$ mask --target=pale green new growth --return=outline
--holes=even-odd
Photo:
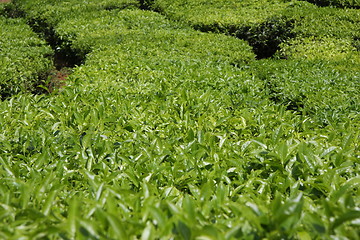
[[[0,105],[0,239],[236,239],[359,239],[360,173],[359,63],[356,26],[358,9],[321,8],[304,1],[242,1],[148,0],[95,1],[15,0],[0,11],[4,16],[0,18],[0,56],[7,65],[16,66],[17,72],[0,67],[3,74],[0,78],[9,77],[7,90],[20,87],[13,82],[19,75],[22,80],[53,66],[47,56],[53,53],[40,36],[46,37],[56,52],[79,60],[61,88],[46,95],[34,95],[24,88],[19,91],[8,91]],[[278,47],[270,59],[256,60],[255,47],[264,47],[268,44]],[[343,17],[341,22],[331,21],[325,26],[309,24],[318,16],[327,19]],[[10,9],[18,9],[21,19],[9,19]],[[199,23],[206,29],[218,33],[200,32],[192,29]],[[247,41],[236,38],[239,30],[247,32]],[[215,28],[205,28],[210,21],[222,22]],[[137,9],[141,8],[158,9],[161,13]],[[232,33],[230,26],[243,26]],[[238,12],[250,10],[243,18]],[[38,37],[25,22],[38,32]],[[350,27],[342,30],[341,23]],[[303,15],[308,9],[312,15]]]

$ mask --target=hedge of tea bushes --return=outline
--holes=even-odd
[[[38,0],[15,0],[11,3],[24,12],[25,12],[29,19],[34,19],[48,21],[53,24],[58,22],[65,18],[70,18],[75,17],[82,13],[95,11],[102,10],[125,9],[137,9],[139,6],[139,2],[135,0],[112,0],[96,1],[92,0],[88,1],[77,0],[73,1],[67,1],[45,0],[46,1]]]
[[[338,61],[307,58],[303,59],[299,58],[290,60],[263,60],[258,63],[257,76],[265,81],[270,95],[273,101],[287,105],[287,108],[309,116],[321,125],[350,122],[358,126],[360,124],[359,113],[360,112],[359,95],[360,90],[359,85],[360,78],[358,64],[360,59],[339,59]]]
[[[35,91],[38,85],[43,84],[47,80],[47,76],[53,67],[52,57],[53,53],[52,49],[48,46],[44,40],[40,39],[22,19],[8,19],[0,15],[0,26],[1,24],[0,39],[0,97],[4,98],[23,91]]]
[[[218,1],[214,0],[208,1],[180,1],[156,0],[149,3],[152,8],[163,13],[172,19],[180,20],[202,31],[210,31],[226,33],[247,40],[254,49],[259,58],[270,57],[279,49],[278,45],[283,42],[299,35],[316,36],[322,35],[348,37],[358,36],[359,30],[359,11],[355,9],[339,9],[328,7],[323,8],[304,1]]]
[[[164,16],[150,11],[114,9],[106,10],[99,8],[87,11],[87,5],[84,6],[77,4],[77,2],[65,4],[65,1],[60,4],[60,10],[50,4],[45,4],[40,7],[33,2],[25,2],[26,8],[22,7],[24,9],[26,17],[33,25],[41,24],[45,22],[43,32],[51,32],[55,40],[57,50],[61,50],[74,52],[80,59],[84,59],[87,53],[102,46],[117,44],[122,44],[126,38],[121,35],[138,34],[134,31],[139,30],[141,36],[145,32],[155,36],[151,32],[157,29],[166,29],[173,30],[174,37],[174,41],[187,46],[194,45],[194,50],[199,47],[198,52],[202,52],[206,48],[211,49],[209,55],[213,50],[215,55],[226,55],[233,59],[233,64],[237,64],[237,62],[253,60],[253,55],[249,46],[245,42],[227,37],[213,34],[207,35],[200,34],[190,28],[166,19]],[[33,16],[38,14],[38,18]],[[206,47],[201,46],[203,43]],[[21,1],[19,3],[21,9]],[[65,9],[63,13],[61,9]],[[175,31],[179,29],[179,33]],[[184,39],[183,43],[180,42]]]
[[[141,51],[153,43],[147,43],[147,41],[154,41],[154,44],[158,44],[160,49],[164,48],[170,51],[174,51],[179,47],[179,55],[183,54],[188,50],[189,59],[192,55],[197,58],[199,54],[205,60],[210,57],[219,62],[223,61],[227,63],[231,62],[235,64],[254,60],[254,56],[249,45],[244,41],[226,36],[222,35],[201,33],[189,28],[173,23],[157,13],[138,10],[128,10],[117,12],[115,11],[111,14],[103,12],[96,17],[90,18],[87,16],[68,21],[58,25],[55,29],[57,34],[62,38],[67,39],[66,43],[70,43],[72,48],[79,52],[94,49],[98,49],[106,46],[115,45],[122,45],[131,46],[126,42],[130,40]],[[148,52],[152,51],[153,45]],[[161,42],[163,37],[163,44]]]
[[[242,28],[265,22],[269,18],[275,16],[284,10],[289,4],[281,0],[259,1],[236,1],[228,0],[224,1],[216,0],[206,1],[202,0],[198,1],[193,0],[187,1],[177,0],[173,1],[165,0],[154,0],[151,7],[161,12],[174,19],[181,20],[198,28],[204,30],[213,30],[223,32],[230,30],[231,27],[236,28]]]
[[[293,19],[294,22],[292,31],[298,37],[318,36],[342,38],[351,38],[359,36],[360,13],[359,10],[353,9],[341,9],[329,7],[318,7],[309,3],[300,1],[296,2],[283,13],[283,17]]]
[[[346,64],[346,68],[355,70],[358,69],[360,57],[359,52],[354,42],[354,40],[345,38],[323,37],[308,37],[306,38],[298,38],[292,39],[281,45],[281,49],[277,56],[288,59],[299,60],[305,59],[310,60],[323,60],[325,61],[342,63]]]
[[[62,44],[57,47],[63,48],[70,48],[79,54],[85,55],[93,50],[103,46],[117,44],[121,44],[124,42],[123,35],[136,34],[136,31],[152,33],[150,32],[158,28],[172,30],[181,28],[181,26],[170,21],[158,14],[153,12],[147,12],[140,10],[126,10],[120,11],[114,10],[112,11],[99,11],[90,13],[86,13],[79,15],[75,18],[69,19],[65,19],[54,27],[54,30],[57,37],[62,40]],[[241,43],[241,45],[246,45],[246,43]]]
[[[206,26],[217,26],[213,23],[222,22],[223,28],[209,29],[210,30],[228,33],[247,39],[259,57],[259,52],[268,56],[274,54],[276,58],[285,58],[290,61],[278,60],[261,61],[255,64],[259,66],[253,74],[259,78],[265,80],[270,98],[277,102],[285,104],[289,108],[309,115],[318,120],[320,124],[342,121],[356,117],[359,111],[358,99],[359,87],[358,89],[359,54],[356,43],[360,32],[360,11],[353,9],[339,9],[327,7],[321,8],[308,2],[294,1],[283,3],[276,2],[281,8],[274,7],[267,12],[275,16],[250,14],[251,18],[259,19],[259,22],[253,21],[242,14],[235,14],[252,8],[256,11],[267,9],[274,1],[262,1],[264,8],[259,8],[260,1],[248,3],[239,10],[242,2],[237,5],[231,1],[222,1],[223,5],[217,1],[197,1],[191,4],[187,4],[183,1],[168,2],[160,1],[152,1],[154,6],[171,18],[183,21],[195,27],[200,22]],[[255,24],[251,27],[243,27],[238,21],[245,21],[241,24]],[[241,36],[245,28],[250,33],[248,37]],[[211,10],[219,14],[212,15]],[[222,14],[229,11],[234,14]],[[340,93],[336,91],[338,86]]]
[[[92,8],[89,10],[87,5],[83,6],[79,4],[60,3],[60,11],[57,7],[50,4],[39,6],[33,2],[28,2],[25,7],[21,7],[21,2],[19,2],[20,6],[24,11],[29,22],[39,30],[53,36],[51,40],[55,41],[56,49],[59,51],[63,50],[75,53],[79,59],[84,59],[87,53],[91,52],[93,49],[102,45],[109,45],[122,43],[121,35],[129,31],[136,29],[141,29],[141,31],[151,31],[156,28],[169,29],[183,29],[187,31],[191,34],[183,38],[193,37],[201,36],[194,31],[180,23],[175,23],[166,19],[165,17],[153,12],[138,10],[134,10],[122,11],[122,9],[114,8],[108,10],[101,8]],[[230,55],[234,56],[234,65],[238,59],[245,59],[249,60],[253,56],[249,52],[249,48],[246,43],[226,37],[220,37],[213,35],[209,35],[210,38],[217,38],[214,42],[214,47],[217,48],[217,52],[223,51]],[[200,37],[201,39],[194,40],[192,44],[199,45],[198,40],[205,40],[206,37]],[[235,57],[235,54],[244,46],[244,52]],[[231,48],[231,44],[239,45],[234,52]],[[225,41],[224,48],[225,49],[221,50],[220,41]],[[212,47],[210,43],[207,47]],[[174,32],[175,36],[178,33]]]
[[[258,95],[262,88],[262,83],[252,79],[247,70],[236,68],[234,64],[245,69],[254,57],[249,46],[240,46],[236,39],[231,39],[235,42],[229,41],[226,36],[182,31],[160,30],[149,32],[134,31],[122,36],[123,44],[104,46],[88,54],[85,64],[75,69],[72,76],[85,81],[96,86],[101,87],[102,82],[120,87],[133,88],[134,93],[142,92],[147,95],[166,98],[166,95],[171,93],[163,93],[169,85],[180,85],[185,89],[201,88],[206,89],[229,88],[229,83],[233,88],[227,94],[233,94],[233,102],[242,106],[247,104],[252,105],[265,101],[266,97]],[[147,86],[159,85],[161,82],[164,88],[153,92]],[[242,94],[253,96],[243,101]],[[222,51],[229,47],[228,51]],[[234,88],[235,84],[239,89]]]
[[[355,8],[359,9],[360,7],[360,1],[358,0],[306,0],[309,2],[316,4],[320,6],[332,6],[346,8]]]
[[[359,31],[359,11],[355,9],[340,9],[328,7],[319,7],[313,4],[303,1],[283,1],[279,0],[265,1],[234,1],[230,0],[222,1],[215,0],[205,1],[181,1],[155,0],[151,3],[153,7],[173,19],[178,19],[199,29],[233,34],[239,36],[259,25],[264,24],[268,21],[274,20],[291,22],[294,29],[289,28],[294,34],[329,35],[350,35]],[[276,25],[271,26],[276,28]]]
[[[276,100],[288,102],[290,107],[302,109],[319,119],[323,123],[351,119],[358,119],[354,122],[359,123],[358,116],[360,111],[359,102],[359,86],[360,55],[357,46],[360,31],[360,11],[352,9],[338,9],[327,7],[320,8],[307,4],[302,4],[293,8],[294,12],[288,12],[289,16],[299,18],[294,23],[293,27],[296,37],[285,41],[279,45],[280,49],[274,56],[287,59],[280,61],[270,61],[263,65],[275,67],[266,78],[272,88]]]
[[[199,30],[207,32],[209,31],[230,34],[242,39],[246,39],[254,49],[259,58],[269,57],[275,52],[279,43],[292,36],[292,32],[290,30],[292,25],[292,21],[281,17],[281,13],[285,11],[293,3],[286,1],[277,0],[267,1],[230,1],[232,0],[222,1],[215,0],[209,1],[180,1],[156,0],[152,2],[152,8],[163,13],[170,18],[184,22]]]
[[[135,0],[126,0],[116,1],[112,0],[102,1],[56,1],[50,0],[44,1],[38,0],[34,1],[22,0],[13,0],[12,4],[19,12],[23,14],[29,24],[51,44],[55,48],[62,43],[62,39],[57,36],[53,28],[65,20],[75,19],[82,15],[95,16],[99,11],[104,10],[111,12],[112,10],[119,9],[137,9],[139,6],[139,2]],[[76,53],[69,53],[70,57],[75,57],[80,59],[84,56],[70,56]],[[71,51],[67,49],[66,51]]]
[[[85,64],[76,69],[73,75],[74,78],[82,79],[98,86],[105,82],[121,86],[125,84],[128,89],[131,85],[135,91],[147,91],[145,86],[156,84],[165,79],[171,79],[172,83],[163,84],[182,84],[190,88],[202,86],[214,87],[227,86],[226,80],[236,81],[240,89],[233,94],[238,94],[242,91],[260,91],[261,85],[260,81],[251,83],[251,77],[247,72],[236,67],[245,68],[256,59],[248,43],[241,40],[220,34],[202,33],[172,22],[157,13],[138,10],[113,11],[113,15],[106,13],[93,18],[80,18],[71,22],[67,21],[57,26],[56,30],[60,36],[74,36],[67,41],[77,52],[87,48],[91,52],[87,54]],[[235,97],[234,102],[241,102],[241,96]],[[248,81],[242,87],[240,83]],[[101,30],[99,35],[99,26],[101,22]],[[253,83],[253,90],[249,86]],[[129,78],[134,80],[127,82]]]
[[[91,12],[96,14],[97,11],[106,10],[110,11],[116,9],[138,9],[139,5],[138,1],[132,0],[126,0],[116,1],[112,0],[100,1],[60,1],[48,0],[44,1],[38,0],[33,1],[27,0],[16,0],[11,3],[24,12],[28,19],[41,20],[46,22],[51,25],[57,24],[64,19],[68,19],[76,17],[83,14],[90,14]]]

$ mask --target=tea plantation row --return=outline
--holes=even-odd
[[[0,38],[0,98],[4,98],[23,91],[35,91],[40,82],[40,78],[45,77],[48,75],[52,67],[52,62],[51,57],[53,53],[50,47],[46,45],[45,41],[39,38],[23,20],[17,19],[10,19],[0,16],[0,23],[1,27]]]
[[[52,44],[55,51],[83,61],[67,79],[67,86],[49,95],[18,94],[3,100],[0,107],[0,238],[11,239],[268,239],[359,239],[359,160],[359,98],[357,57],[351,28],[344,36],[312,35],[281,40],[279,59],[257,60],[248,43],[243,40],[217,33],[201,33],[188,26],[189,21],[173,21],[158,13],[138,10],[145,7],[145,1],[54,1],[14,0],[10,7],[23,14],[23,18]],[[267,1],[261,1],[255,6],[268,6],[264,23],[254,23],[260,30],[270,22],[271,14],[281,14]],[[310,4],[296,1],[292,7],[306,6],[321,9]],[[215,1],[204,2],[208,6],[217,6]],[[290,4],[278,1],[279,6]],[[245,25],[250,20],[242,20]]]
[[[187,1],[185,5],[183,1],[153,0],[149,6],[172,19],[182,21],[202,31],[220,32],[248,40],[259,57],[268,57],[273,55],[280,59],[289,59],[285,61],[272,59],[258,62],[259,68],[253,73],[267,83],[272,99],[283,104],[288,104],[290,109],[301,110],[314,115],[322,122],[327,123],[334,113],[342,118],[352,118],[358,114],[360,99],[359,100],[360,82],[359,70],[360,62],[359,46],[360,32],[360,11],[356,9],[342,9],[326,7],[319,7],[303,1],[284,1],[280,0],[264,1],[215,1]]]

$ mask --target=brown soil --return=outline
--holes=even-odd
[[[60,89],[65,86],[66,86],[66,80],[69,74],[70,74],[70,70],[66,69],[62,69],[60,70],[55,70],[51,73],[49,82],[47,85],[48,90],[50,93]]]
[[[7,3],[11,1],[12,0],[0,0],[0,3]]]

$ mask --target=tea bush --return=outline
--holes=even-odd
[[[348,37],[359,33],[359,11],[354,9],[339,9],[328,7],[321,8],[307,2],[301,1],[282,1],[278,0],[266,1],[218,1],[216,0],[206,1],[183,1],[154,0],[153,5],[155,9],[157,9],[173,19],[181,20],[199,29],[206,31],[214,31],[233,34],[240,31],[244,32],[255,26],[263,24],[272,19],[291,22],[294,28],[288,29],[295,34],[310,35],[317,36],[319,35]],[[268,27],[277,27],[272,25]]]
[[[95,12],[101,10],[126,9],[137,9],[139,6],[139,2],[135,0],[119,0],[121,1],[113,0],[96,1],[92,0],[88,1],[76,0],[67,1],[45,0],[46,1],[40,0],[13,0],[11,3],[27,14],[29,19],[42,19],[50,22],[53,24],[58,22],[65,18],[69,19],[70,18],[78,16],[80,14],[87,12]]]
[[[133,10],[123,11],[119,9],[104,10],[100,8],[99,9],[87,10],[88,5],[83,6],[75,4],[68,6],[63,2],[64,13],[53,5],[44,5],[38,9],[35,3],[29,1],[28,9],[24,8],[27,16],[32,25],[36,28],[52,36],[58,51],[62,51],[76,54],[79,59],[84,59],[87,53],[91,52],[93,48],[103,45],[117,44],[122,43],[121,36],[127,32],[136,29],[140,29],[143,31],[151,31],[156,28],[169,29],[183,29],[191,34],[187,37],[196,37],[195,31],[190,29],[182,24],[172,22],[157,13],[138,10]],[[220,37],[216,36],[219,40],[214,41],[225,41],[234,44],[239,45],[239,49],[244,46],[244,53],[239,53],[238,58],[249,59],[253,57],[248,48],[244,42],[240,41],[232,40],[228,37]],[[229,51],[225,49],[220,50],[220,42],[215,44],[217,51]],[[200,39],[187,44],[197,44]],[[215,38],[216,35],[207,35],[211,38]],[[233,49],[228,53],[234,55]],[[205,41],[205,36],[201,38]],[[236,64],[236,59],[233,63]]]
[[[353,43],[352,39],[339,39],[328,37],[321,37],[323,38],[315,37],[310,37],[308,38],[297,38],[286,42],[281,45],[281,51],[279,52],[279,56],[284,58],[291,59],[295,59],[322,60],[334,62],[343,63],[349,68],[356,68],[359,64],[360,58],[359,53]]]
[[[316,4],[320,6],[333,6],[345,8],[360,8],[360,1],[358,0],[306,0],[312,3]]]
[[[312,57],[312,56],[302,58],[300,55],[292,60],[276,60],[258,62],[259,66],[257,70],[258,76],[266,82],[269,93],[275,102],[286,104],[289,108],[310,116],[321,124],[330,124],[334,122],[345,122],[352,119],[354,123],[359,124],[359,113],[360,109],[359,102],[359,72],[352,59],[333,61],[325,59],[330,55],[325,55],[323,59],[316,59],[316,55]]]
[[[54,36],[54,29],[57,25],[65,20],[75,19],[82,15],[88,15],[86,16],[96,15],[99,11],[104,10],[111,12],[111,10],[122,9],[137,9],[140,3],[136,0],[123,0],[119,1],[109,0],[98,2],[100,1],[60,1],[48,0],[44,1],[40,0],[15,0],[11,2],[25,17],[27,21],[32,27],[34,29],[50,42],[55,47],[61,44],[61,40]],[[71,55],[75,53],[68,53]]]
[[[223,32],[231,30],[232,27],[237,29],[249,26],[263,23],[263,22],[281,12],[288,4],[281,0],[259,1],[234,1],[230,0],[222,1],[218,0],[204,1],[202,0],[198,1],[192,0],[188,1],[174,0],[176,1],[160,0],[153,0],[152,7],[159,11],[164,13],[171,18],[184,21],[199,29],[217,31]]]
[[[122,44],[124,41],[122,36],[130,32],[138,30],[145,31],[151,34],[151,31],[158,28],[169,29],[179,29],[181,26],[171,22],[164,17],[156,13],[150,12],[146,12],[138,10],[115,11],[101,11],[79,14],[76,18],[70,19],[65,19],[60,23],[54,27],[54,31],[57,37],[62,40],[62,45],[57,46],[61,48],[70,48],[74,51],[83,56],[95,49],[105,45]]]
[[[0,58],[1,62],[0,69],[0,95],[2,99],[22,91],[35,91],[37,86],[44,80],[45,80],[48,73],[52,68],[53,64],[51,58],[53,52],[50,47],[46,45],[45,41],[40,39],[23,20],[17,19],[10,19],[0,16],[0,23],[1,27],[0,36]]]
[[[248,41],[259,58],[270,57],[277,50],[280,43],[291,36],[292,21],[280,17],[282,12],[286,10],[290,3],[286,1],[275,0],[269,1],[219,1],[215,0],[209,1],[179,1],[154,0],[152,7],[173,19],[180,20],[192,26],[196,29],[207,32],[209,31],[229,34]]]
[[[292,10],[287,13],[288,17],[295,19],[293,28],[296,38],[289,39],[282,43],[278,52],[275,56],[288,59],[288,61],[274,61],[266,62],[263,66],[275,67],[271,70],[261,74],[271,86],[275,101],[287,102],[290,108],[299,109],[311,114],[327,125],[330,122],[357,118],[359,112],[358,97],[359,71],[360,57],[356,44],[356,40],[359,33],[360,20],[359,11],[351,9],[336,9],[327,7],[321,8],[307,4],[300,3],[300,5],[294,5]],[[316,24],[321,21],[324,24]]]
[[[137,10],[127,10],[110,14],[106,12],[102,12],[96,17],[90,19],[86,16],[80,17],[71,21],[66,21],[55,28],[56,34],[78,52],[84,51],[89,52],[93,49],[97,49],[112,45],[125,45],[129,47],[137,46],[141,52],[147,45],[151,46],[150,50],[154,47],[152,41],[159,48],[164,48],[167,43],[166,51],[173,51],[178,48],[183,52],[187,51],[189,56],[193,55],[197,58],[199,54],[204,58],[217,58],[216,61],[237,62],[248,62],[254,59],[254,55],[246,42],[226,36],[213,34],[199,33],[187,27],[175,24],[156,13]],[[137,45],[135,41],[137,41],[144,46]],[[128,40],[134,45],[128,45]]]
[[[294,21],[292,32],[298,37],[308,37],[312,36],[319,37],[352,38],[359,36],[360,24],[360,11],[353,9],[340,9],[328,7],[319,7],[302,1],[293,3],[283,14],[283,17]]]
[[[299,36],[334,36],[344,38],[359,38],[359,11],[352,9],[337,9],[329,7],[321,8],[307,2],[301,1],[218,1],[214,0],[210,1],[181,1],[153,0],[151,6],[155,9],[163,13],[172,19],[180,20],[190,25],[199,30],[226,33],[248,41],[259,58],[271,57],[279,48],[279,44],[289,39]]]

